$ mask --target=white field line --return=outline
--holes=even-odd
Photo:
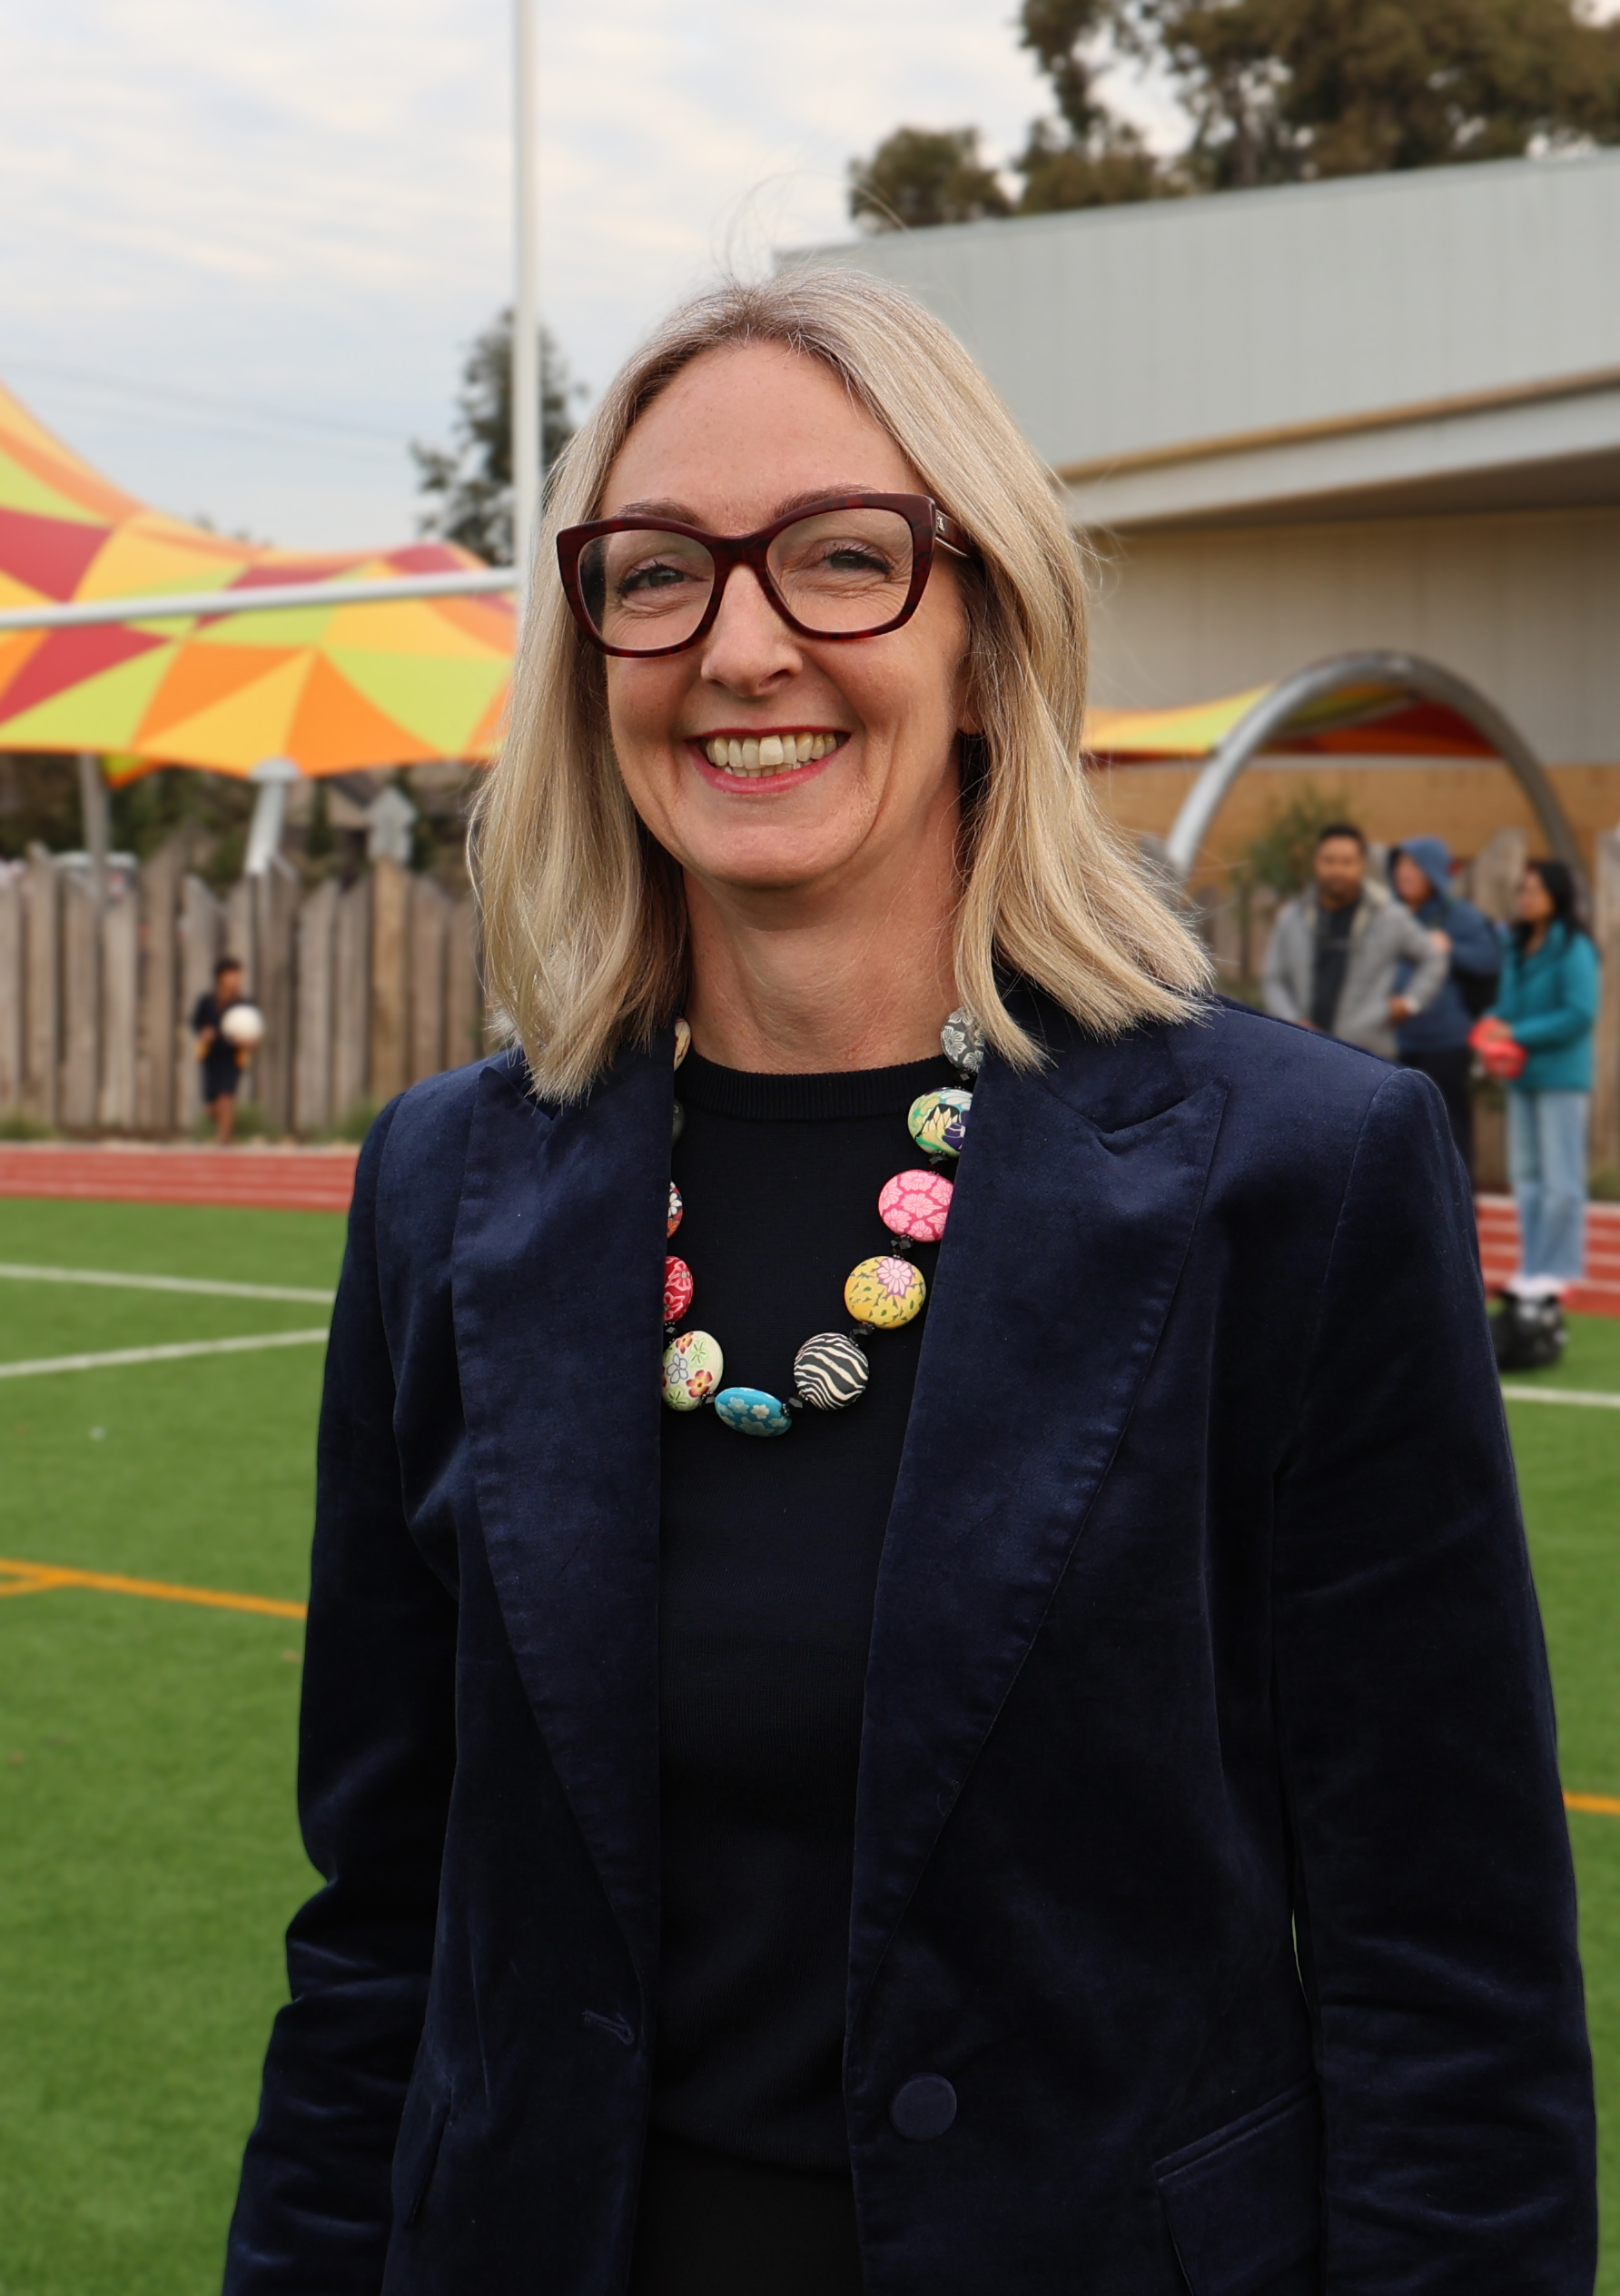
[[[1620,1393],[1567,1390],[1552,1387],[1511,1386],[1504,1384],[1501,1390],[1505,1399],[1593,1408],[1620,1410]]]
[[[334,1294],[323,1290],[89,1270],[55,1268],[25,1263],[0,1263],[0,1279],[120,1288],[331,1306]]]
[[[0,1380],[173,1361],[187,1359],[326,1343],[329,1334],[326,1328],[169,1344],[0,1363]]]

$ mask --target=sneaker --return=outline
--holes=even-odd
[[[1556,1295],[1531,1299],[1510,1293],[1491,1320],[1492,1337],[1498,1371],[1516,1371],[1546,1368],[1559,1361],[1567,1343],[1567,1331]]]

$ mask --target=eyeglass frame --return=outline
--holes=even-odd
[[[921,600],[932,570],[935,544],[964,560],[973,555],[964,530],[927,495],[862,492],[830,496],[811,500],[746,537],[720,537],[677,520],[632,516],[601,520],[562,529],[556,538],[559,573],[569,609],[581,633],[606,656],[644,660],[675,655],[698,644],[713,628],[731,576],[740,565],[749,567],[775,613],[795,635],[813,642],[836,643],[888,634],[910,620]],[[770,543],[791,526],[826,512],[858,509],[889,510],[904,518],[911,529],[913,559],[911,583],[904,605],[890,619],[869,629],[829,632],[811,629],[789,610],[770,571],[767,555]],[[677,644],[650,648],[615,647],[594,627],[585,599],[578,567],[589,543],[620,530],[667,533],[703,543],[715,561],[716,576],[706,606],[692,633]]]

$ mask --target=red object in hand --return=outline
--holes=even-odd
[[[1477,1054],[1488,1075],[1499,1081],[1513,1081],[1522,1074],[1528,1057],[1526,1049],[1515,1040],[1506,1024],[1494,1016],[1487,1015],[1477,1022],[1468,1036],[1469,1044]]]

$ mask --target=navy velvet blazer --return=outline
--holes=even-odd
[[[985,1064],[938,1272],[878,1587],[866,1698],[851,1937],[845,2088],[867,2291],[882,2296],[1585,2296],[1594,2278],[1594,2126],[1550,1695],[1461,1174],[1428,1081],[1246,1010],[1218,1006],[1204,1020],[1101,1045],[1045,1014],[1056,1057],[1040,1074]],[[672,1091],[669,1038],[622,1058],[584,1106],[548,1113],[507,1055],[415,1087],[380,1118],[361,1158],[323,1414],[301,1773],[305,1837],[328,1885],[299,1915],[229,2251],[230,2296],[612,2296],[626,2284],[656,2035],[659,1924],[657,1641],[660,1301]]]

